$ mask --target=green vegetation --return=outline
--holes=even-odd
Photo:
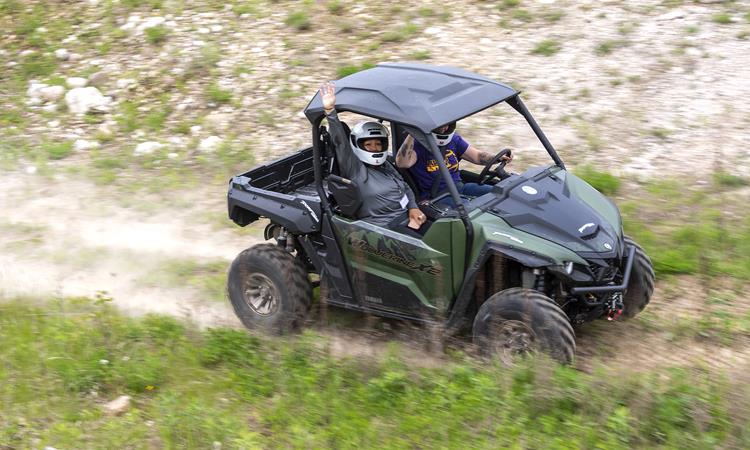
[[[343,11],[344,7],[343,3],[339,0],[331,0],[327,2],[326,7],[329,12],[333,14],[341,14]]]
[[[719,14],[714,14],[711,18],[712,22],[719,24],[729,24],[732,22],[732,18],[730,14],[724,13],[717,13]]]
[[[404,364],[396,347],[381,361],[334,358],[325,339],[311,334],[287,340],[260,338],[239,330],[215,329],[200,332],[169,317],[149,316],[139,320],[125,318],[111,310],[104,292],[97,300],[69,299],[34,307],[28,299],[3,304],[0,319],[0,356],[6,363],[0,366],[0,395],[4,405],[0,412],[0,440],[13,448],[53,447],[60,448],[215,448],[219,444],[226,448],[465,448],[469,445],[480,448],[662,448],[749,447],[749,410],[738,406],[750,401],[747,384],[703,370],[671,369],[661,373],[638,373],[600,368],[589,374],[540,360],[526,360],[514,368],[479,366],[460,354],[442,368],[418,369]],[[106,416],[101,405],[120,395],[132,395],[132,406],[121,416]]]
[[[181,259],[167,261],[160,265],[158,269],[151,271],[149,276],[143,281],[149,285],[177,287],[191,286],[199,290],[210,300],[220,302],[225,300],[227,261],[221,260],[206,263]]]
[[[57,160],[62,159],[68,156],[72,153],[73,149],[73,141],[65,141],[67,142],[45,143],[41,146],[43,151],[50,159]]]
[[[730,187],[736,187],[745,186],[750,184],[747,179],[742,177],[731,174],[724,172],[715,172],[713,175],[713,179],[715,183],[721,186]]]
[[[310,19],[307,13],[303,11],[294,11],[289,14],[285,20],[285,24],[294,28],[300,31],[310,30],[312,24]]]
[[[226,103],[230,102],[232,98],[232,94],[230,90],[223,89],[219,85],[214,83],[208,86],[206,90],[206,95],[209,100],[213,102],[220,103]]]
[[[591,166],[587,165],[575,170],[575,174],[604,194],[610,196],[617,193],[621,184],[621,180],[617,177],[606,172],[602,172],[597,170]]]
[[[561,47],[560,41],[549,39],[539,42],[532,51],[533,54],[537,54],[545,56],[550,56],[560,51]]]
[[[608,40],[601,43],[595,48],[595,53],[600,56],[608,55],[612,53],[615,49],[623,47],[627,45],[627,41],[620,39],[616,39],[614,40]]]
[[[418,32],[418,28],[415,24],[407,23],[398,29],[393,31],[386,32],[381,36],[380,41],[386,43],[398,42],[402,42],[406,40]]]
[[[147,40],[150,44],[156,45],[165,42],[168,36],[169,32],[168,28],[164,26],[159,25],[154,27],[146,28],[145,33]]]
[[[360,71],[375,67],[374,64],[366,62],[360,65],[351,65],[343,66],[337,69],[337,77],[340,78],[347,76]]]

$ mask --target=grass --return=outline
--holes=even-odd
[[[47,155],[50,159],[55,160],[59,160],[64,158],[70,155],[73,151],[73,141],[64,142],[50,143],[50,142],[42,144],[42,149],[43,153]]]
[[[285,24],[294,28],[299,31],[305,31],[310,29],[312,25],[311,19],[305,11],[295,11],[290,13],[285,20]]]
[[[190,286],[200,291],[210,301],[225,301],[226,274],[228,269],[228,262],[223,260],[208,262],[201,262],[181,259],[179,260],[170,260],[160,264],[158,269],[152,271],[143,281],[147,284],[153,286],[162,286],[177,287]]]
[[[215,83],[208,86],[206,90],[206,96],[210,101],[221,104],[230,102],[232,98],[232,91],[221,88],[218,84]]]
[[[548,39],[540,42],[532,49],[531,53],[540,55],[545,56],[550,56],[560,51],[561,49],[561,44],[558,40]]]
[[[169,33],[169,29],[164,26],[160,25],[144,29],[146,38],[149,43],[153,45],[158,45],[163,43],[167,40]]]
[[[711,21],[715,23],[724,25],[732,23],[732,18],[730,14],[724,13],[716,13],[718,14],[714,14],[711,18]]]
[[[602,193],[609,196],[616,194],[620,188],[621,180],[617,177],[606,172],[599,171],[591,166],[587,165],[575,170],[575,174],[591,185],[596,189]]]
[[[365,62],[360,65],[351,65],[343,66],[338,68],[336,73],[338,78],[342,78],[349,75],[356,73],[363,70],[369,69],[375,67],[375,64]]]
[[[627,45],[627,41],[620,39],[614,39],[605,41],[597,45],[595,49],[595,53],[599,56],[609,55],[616,49],[621,48]]]
[[[386,32],[381,36],[380,41],[386,43],[390,43],[403,42],[416,34],[419,30],[418,26],[412,23],[408,23],[395,30]]]
[[[738,187],[747,186],[750,182],[745,178],[735,175],[720,171],[713,174],[713,179],[716,184],[721,186],[728,187]]]
[[[413,368],[404,362],[396,346],[382,360],[338,359],[332,355],[326,339],[310,334],[286,340],[255,337],[243,331],[219,328],[200,331],[168,317],[150,316],[137,320],[124,317],[112,311],[105,293],[95,300],[69,299],[40,304],[28,299],[3,303],[0,318],[0,357],[7,363],[0,366],[0,394],[4,406],[0,412],[0,440],[13,448],[218,448],[468,448],[662,448],[749,447],[748,410],[739,406],[750,401],[746,386],[727,377],[702,370],[671,369],[661,373],[620,371],[598,368],[590,375],[541,360],[522,361],[514,368],[478,365],[459,354],[441,368]],[[100,405],[120,395],[131,395],[133,405],[122,416],[106,416]]]

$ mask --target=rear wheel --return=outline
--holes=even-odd
[[[496,293],[482,304],[474,320],[473,331],[474,340],[484,356],[498,358],[506,364],[511,364],[515,357],[539,351],[549,354],[553,358],[564,364],[572,363],[575,355],[575,337],[574,332],[566,315],[551,299],[534,290],[519,288],[513,288]]]
[[[623,297],[623,319],[635,317],[639,312],[643,310],[650,301],[654,289],[655,277],[651,261],[643,250],[633,239],[625,235],[624,239],[627,246],[633,245],[636,248],[632,270],[627,290]]]
[[[230,300],[237,316],[248,329],[258,329],[274,333],[285,333],[299,326],[306,316],[311,302],[311,284],[301,263],[292,255],[275,245],[267,244],[260,244],[245,250],[236,257],[229,270],[227,288]]]

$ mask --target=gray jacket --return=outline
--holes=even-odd
[[[350,146],[350,140],[334,109],[327,117],[341,176],[356,182],[362,196],[363,202],[357,214],[359,219],[363,219],[373,224],[384,227],[399,216],[408,217],[407,209],[417,207],[414,194],[397,170],[389,161],[379,166],[366,165],[355,155]]]

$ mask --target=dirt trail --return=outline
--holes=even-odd
[[[36,176],[7,172],[0,183],[0,297],[93,296],[103,292],[112,297],[117,307],[129,314],[161,313],[188,319],[203,327],[212,326],[241,327],[228,302],[207,299],[203,293],[191,286],[172,287],[143,281],[162,269],[163,262],[179,259],[195,261],[230,261],[240,250],[261,240],[260,231],[239,234],[229,222],[212,224],[196,219],[203,211],[223,211],[223,196],[216,193],[188,192],[190,208],[165,210],[148,207],[148,199],[140,199],[137,207],[122,207],[122,195],[109,188],[61,177],[40,185]],[[578,331],[578,366],[587,371],[600,363],[613,366],[646,368],[669,365],[706,365],[710,367],[747,367],[750,360],[750,342],[742,339],[724,347],[713,340],[675,339],[669,332],[650,327],[641,318],[630,322],[592,324]],[[391,342],[397,342],[410,362],[418,366],[431,367],[443,365],[449,360],[425,328],[348,313],[334,314],[333,322],[324,325],[313,319],[308,326],[327,337],[330,350],[336,355],[350,357],[381,357],[387,353]],[[658,287],[648,311],[657,319],[668,322],[672,316],[697,317],[705,307],[704,294],[694,280],[687,278],[678,282],[680,295],[675,297],[671,290]],[[469,341],[456,343],[466,347]]]

